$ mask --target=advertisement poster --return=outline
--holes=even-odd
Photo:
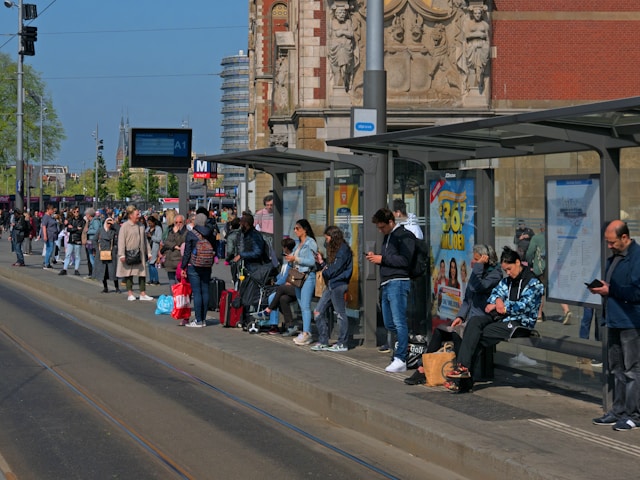
[[[475,237],[475,178],[460,178],[459,173],[447,173],[442,177],[431,180],[429,184],[430,199],[429,226],[429,237],[433,269],[431,277],[432,311],[432,323],[434,327],[441,323],[455,318],[460,307],[471,270],[470,264]]]
[[[602,297],[590,293],[584,284],[601,278],[601,251],[603,239],[601,232],[600,207],[600,185],[598,176],[547,177],[546,182],[547,216],[547,249],[548,299],[600,305]]]
[[[352,278],[350,282],[348,290],[347,307],[355,309],[359,308],[358,284],[359,280],[359,264],[357,260],[360,256],[358,246],[358,225],[352,217],[358,215],[359,209],[359,190],[357,184],[340,184],[335,186],[334,194],[335,216],[335,223],[343,232],[345,240],[351,248],[354,255],[353,270]]]

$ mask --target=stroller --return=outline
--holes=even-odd
[[[244,280],[239,285],[239,295],[244,308],[243,329],[252,333],[258,333],[260,329],[268,325],[268,319],[260,320],[252,318],[251,313],[257,312],[262,310],[268,306],[268,297],[276,288],[273,284],[277,271],[270,262],[256,267],[252,272],[246,272]]]

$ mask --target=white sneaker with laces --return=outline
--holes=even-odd
[[[191,321],[185,325],[186,327],[195,328],[199,328],[203,327],[202,323],[194,321]]]
[[[134,301],[138,299],[133,295],[129,295],[127,299],[129,301]]]
[[[394,373],[398,373],[405,372],[407,369],[406,364],[407,363],[396,357],[394,357],[393,360],[385,369],[386,372]]]
[[[145,294],[140,296],[139,299],[143,301],[153,301],[154,299],[154,298]]]

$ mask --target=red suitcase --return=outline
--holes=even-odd
[[[232,289],[222,291],[220,302],[220,323],[225,327],[229,327],[233,328],[237,327],[239,322],[241,322],[243,315],[243,305],[238,308],[232,306],[233,300],[239,297],[239,292]]]

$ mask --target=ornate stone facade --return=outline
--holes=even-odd
[[[488,105],[490,34],[490,22],[487,5],[481,0],[386,0],[384,14],[385,21],[384,58],[387,73],[388,101],[389,106],[463,106],[468,104],[475,107]],[[366,3],[362,0],[329,0],[329,18],[327,22],[327,54],[331,67],[329,78],[331,87],[330,96],[343,96],[335,87],[344,88],[351,98],[351,105],[361,104],[366,53]]]

